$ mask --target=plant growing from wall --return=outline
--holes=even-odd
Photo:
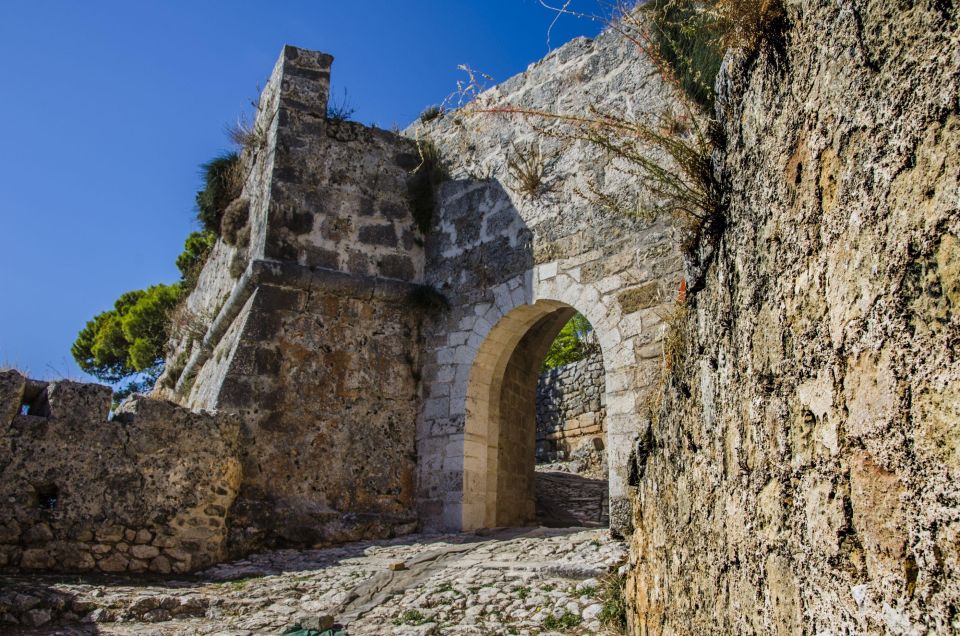
[[[176,265],[181,273],[183,286],[188,289],[192,289],[195,285],[200,272],[216,240],[216,236],[211,231],[197,231],[190,234],[185,241],[183,252],[176,258]]]
[[[513,144],[507,158],[507,170],[513,181],[515,191],[523,196],[533,199],[538,198],[543,191],[545,166],[543,155],[539,145],[532,143],[525,145]]]
[[[638,47],[654,64],[668,85],[674,87],[677,109],[653,115],[633,117],[592,107],[586,115],[556,113],[514,106],[467,108],[465,112],[527,117],[554,124],[540,129],[542,133],[572,142],[585,141],[602,150],[616,170],[623,172],[644,190],[643,198],[629,192],[607,190],[594,182],[577,192],[598,206],[617,213],[653,217],[664,211],[673,216],[688,232],[684,247],[692,253],[705,238],[716,239],[723,227],[723,188],[712,167],[712,152],[720,142],[718,131],[710,115],[713,109],[713,84],[726,48],[739,48],[752,54],[766,41],[774,39],[783,14],[779,0],[652,0],[641,5],[621,5],[618,17],[609,26]],[[543,5],[558,12],[594,19],[598,17],[567,10],[568,3],[556,8],[541,0]]]
[[[414,220],[421,233],[426,234],[430,229],[437,200],[436,193],[441,183],[450,178],[439,149],[431,140],[417,138],[417,147],[420,158],[420,164],[412,170],[413,177],[408,184],[408,189]]]
[[[229,204],[240,195],[243,187],[243,174],[239,155],[234,152],[219,155],[201,166],[201,173],[204,183],[204,189],[196,193],[197,217],[204,230],[219,236],[222,218]]]
[[[440,117],[443,113],[442,107],[438,105],[432,105],[422,111],[418,118],[421,123],[427,123]]]
[[[342,97],[338,100],[334,99],[329,100],[326,117],[329,121],[338,123],[348,121],[353,117],[355,110],[350,103],[346,89],[344,89]]]
[[[235,124],[228,125],[225,130],[227,136],[233,144],[242,150],[246,150],[255,154],[265,146],[267,133],[261,125],[247,117],[241,116]]]

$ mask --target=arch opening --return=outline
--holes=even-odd
[[[546,452],[543,424],[538,435],[537,398],[545,358],[561,329],[578,313],[574,307],[555,300],[540,300],[533,304],[517,307],[496,323],[480,346],[471,369],[467,390],[464,440],[462,529],[531,525],[606,525],[606,479],[588,479],[601,501],[592,506],[598,508],[594,524],[557,506],[565,497],[569,500],[570,490],[583,486],[575,479],[545,478],[541,475],[559,472],[555,459],[569,460],[569,447],[559,454]],[[577,440],[603,452],[602,436],[595,435],[601,441]],[[539,458],[547,470],[537,472],[538,437],[540,441]],[[554,501],[552,511],[544,508],[547,499]],[[602,367],[602,355],[597,344],[596,358]],[[552,491],[552,499],[544,496],[545,488]],[[600,395],[604,392],[601,369]],[[558,428],[560,434],[553,437],[563,437],[563,427]],[[567,501],[568,508],[577,502]]]

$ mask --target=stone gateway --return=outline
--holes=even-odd
[[[185,573],[268,549],[317,548],[368,540],[537,525],[537,459],[558,459],[586,443],[602,451],[608,490],[599,495],[612,536],[630,541],[630,557],[622,569],[630,628],[634,634],[749,634],[960,633],[960,30],[953,2],[787,1],[777,40],[757,57],[729,51],[719,74],[711,166],[723,188],[723,224],[698,244],[671,214],[620,215],[597,204],[592,185],[641,196],[641,185],[599,145],[570,137],[549,113],[617,112],[650,119],[678,106],[674,90],[637,46],[611,28],[593,40],[575,39],[519,75],[478,95],[470,107],[423,117],[404,131],[390,132],[327,116],[332,56],[286,46],[259,100],[254,140],[241,152],[244,188],[183,309],[193,323],[174,335],[164,373],[151,396],[136,396],[111,414],[109,388],[68,382],[40,383],[10,371],[0,375],[0,570],[9,573]],[[543,358],[564,324],[579,311],[593,326],[597,349],[579,366],[541,378]],[[565,387],[572,376],[584,384],[550,394],[544,383]],[[603,568],[617,550],[603,546]],[[587,548],[563,544],[564,555]]]

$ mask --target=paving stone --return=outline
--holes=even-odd
[[[599,575],[616,568],[626,557],[626,544],[611,539],[606,529],[521,528],[481,534],[413,535],[385,541],[369,541],[316,550],[265,552],[206,570],[191,581],[172,575],[148,583],[134,577],[98,575],[72,582],[40,583],[27,577],[0,578],[0,586],[25,625],[56,624],[63,633],[84,633],[82,627],[96,622],[101,633],[167,636],[189,634],[242,636],[251,633],[278,634],[294,624],[346,623],[351,636],[444,634],[455,635],[505,633],[543,634],[540,624],[551,613],[574,612],[584,619],[576,634],[600,633],[597,603],[581,594],[595,587],[596,581],[565,578],[564,572],[590,571]],[[404,563],[407,569],[391,570],[391,564]]]

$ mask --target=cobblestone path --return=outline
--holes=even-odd
[[[192,578],[142,579],[90,579],[34,577],[0,577],[0,634],[196,634],[228,636],[281,633],[294,625],[315,626],[331,615],[352,636],[395,634],[401,635],[572,634],[604,633],[598,618],[601,607],[595,596],[596,581],[626,559],[626,545],[610,538],[606,529],[567,529],[526,528],[477,534],[439,535],[413,535],[387,541],[363,542],[332,548],[304,551],[273,551],[214,568]]]

